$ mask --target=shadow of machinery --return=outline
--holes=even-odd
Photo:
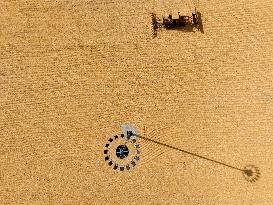
[[[198,11],[197,13],[199,21],[199,28],[201,33],[204,34],[203,24],[202,19],[202,14]]]

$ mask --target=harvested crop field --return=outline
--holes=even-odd
[[[273,55],[273,1],[235,0],[223,1],[143,0],[112,1],[100,0],[59,0],[55,1],[21,0],[16,1],[2,0],[0,6],[0,204],[161,204],[180,204],[187,205],[210,204],[271,205],[273,200]],[[122,133],[125,124],[134,127],[137,133],[160,143],[137,137],[141,158],[131,170],[116,171],[105,160],[105,145],[109,139]],[[159,29],[156,37],[153,36],[151,12],[160,16],[178,12],[190,16],[196,6],[201,15],[203,32],[184,32],[180,30]],[[242,170],[248,165],[259,169],[260,173],[253,181],[247,180]],[[180,152],[180,148],[199,156]]]

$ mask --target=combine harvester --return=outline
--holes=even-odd
[[[177,16],[172,16],[174,15],[170,14],[166,17],[167,16],[163,16],[162,18],[157,17],[155,13],[152,13],[152,18],[153,34],[155,38],[157,35],[157,30],[163,28],[169,30],[171,29],[176,30],[180,30],[184,31],[189,32],[201,31],[203,33],[201,21],[201,16],[200,12],[197,12],[195,8],[195,12],[190,16],[180,15],[180,13],[179,11]]]

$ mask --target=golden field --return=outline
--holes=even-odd
[[[55,1],[21,0],[1,0],[0,5],[0,204],[96,204],[180,204],[187,205],[212,204],[269,205],[273,203],[273,131],[273,32],[273,0],[256,1],[252,0],[208,1],[157,0],[151,1],[130,0],[126,1],[108,0],[59,0]],[[139,133],[155,140],[242,168],[249,163],[259,167],[262,176],[254,184],[246,181],[241,172],[139,139],[141,150],[141,159],[134,168],[127,172],[114,171],[104,160],[103,149],[109,138],[120,132],[123,123],[132,123]],[[190,15],[195,6],[202,15],[204,33],[160,30],[156,38],[152,38],[151,12],[161,15],[179,11]]]

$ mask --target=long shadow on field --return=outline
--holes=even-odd
[[[202,21],[202,17],[200,12],[197,12],[197,14],[199,18],[199,28],[201,33],[204,34],[203,24]]]

